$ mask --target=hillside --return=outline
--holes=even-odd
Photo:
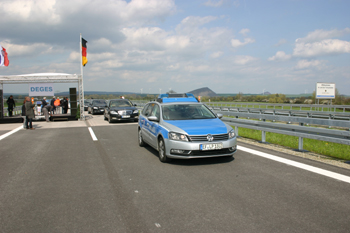
[[[201,88],[191,91],[190,91],[187,93],[191,93],[195,95],[196,96],[201,96],[214,97],[218,96],[217,94],[207,87],[203,87],[205,88]]]

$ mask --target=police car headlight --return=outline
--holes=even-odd
[[[229,135],[229,139],[234,138],[236,136],[234,130],[233,129],[228,133]]]
[[[169,139],[173,140],[184,141],[189,141],[187,136],[184,134],[177,133],[171,132],[169,134]]]
[[[110,111],[111,114],[119,114],[115,111]]]
[[[93,109],[98,109],[98,107],[93,107]]]
[[[133,113],[133,114],[137,114],[138,112],[138,110],[134,110]]]

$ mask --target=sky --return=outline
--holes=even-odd
[[[259,94],[263,92],[290,94],[313,93],[317,82],[335,83],[340,94],[350,95],[350,0],[175,0],[0,0],[0,45],[6,48],[10,63],[9,67],[0,67],[0,75],[16,75],[36,73],[62,73],[81,74],[80,33],[87,42],[87,56],[88,62],[83,69],[84,91],[93,91],[151,93],[164,93],[172,90],[179,93],[207,87],[218,93],[228,93]],[[4,93],[28,93],[28,84],[4,84]],[[55,84],[55,91],[67,91],[73,84]]]

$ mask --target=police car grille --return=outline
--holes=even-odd
[[[207,136],[207,135],[199,135],[194,136],[190,136],[191,141],[197,142],[198,141],[208,141]],[[228,134],[219,134],[215,135],[212,135],[214,139],[212,140],[215,141],[219,141],[228,140]]]

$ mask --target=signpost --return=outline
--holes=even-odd
[[[319,82],[317,83],[316,84],[316,99],[318,99],[318,103],[319,103],[319,99],[330,99],[332,102],[332,99],[335,99],[335,89],[336,91],[335,83],[323,83]]]

